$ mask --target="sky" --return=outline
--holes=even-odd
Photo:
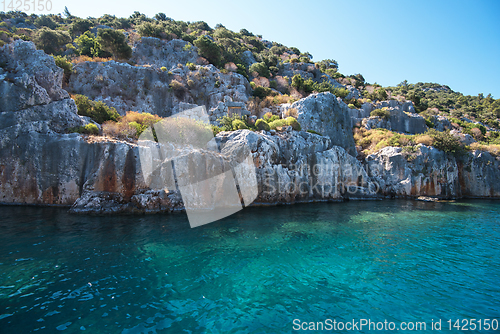
[[[361,73],[367,82],[380,84],[384,86],[394,86],[406,79],[409,83],[430,82],[443,84],[466,95],[492,94],[494,98],[500,98],[500,1],[423,0],[415,1],[398,0],[358,1],[319,0],[303,1],[290,0],[286,1],[238,1],[214,0],[208,1],[194,0],[188,1],[154,0],[145,2],[124,0],[119,2],[90,0],[72,2],[60,0],[53,0],[52,13],[62,13],[65,5],[73,15],[81,17],[98,17],[104,14],[111,14],[121,17],[129,17],[135,10],[152,17],[160,11],[175,20],[192,21],[205,21],[212,27],[219,23],[234,32],[244,28],[255,34],[263,35],[264,39],[299,48],[303,52],[312,53],[314,61],[333,59],[339,63],[339,71],[346,75]]]

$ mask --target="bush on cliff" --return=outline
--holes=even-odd
[[[121,32],[116,30],[110,29],[98,29],[97,40],[101,45],[103,50],[109,52],[114,56],[121,59],[126,59],[130,58],[132,54],[132,50],[130,46],[126,42],[125,35]]]
[[[103,125],[103,134],[112,137],[123,138],[127,138],[138,139],[141,134],[149,127],[161,121],[163,119],[157,115],[153,115],[149,113],[140,113],[132,111],[128,111],[126,115],[120,118],[118,122],[110,121],[106,121]]]
[[[71,36],[78,36],[90,29],[93,25],[93,22],[87,19],[75,19],[69,28],[69,32]]]
[[[95,124],[91,123],[87,124],[87,125],[69,129],[69,132],[74,132],[82,134],[91,135],[98,135],[99,133],[99,129]]]
[[[77,94],[72,96],[73,100],[74,99],[78,109],[78,114],[82,116],[88,116],[96,122],[101,124],[107,121],[119,121],[120,117],[115,108],[111,108],[107,106],[104,102],[100,101],[94,101],[90,100],[87,96]]]
[[[456,154],[460,154],[464,152],[465,148],[460,142],[460,140],[448,131],[441,132],[434,129],[430,129],[427,133],[433,140],[433,146],[445,152]]]
[[[55,64],[59,67],[64,70],[64,82],[67,83],[69,82],[69,79],[73,69],[73,65],[66,57],[60,56],[54,56]]]
[[[370,114],[370,116],[375,116],[383,118],[383,119],[388,120],[390,117],[390,111],[386,109],[374,109]]]
[[[69,34],[64,31],[54,30],[44,27],[38,30],[35,35],[34,41],[37,48],[42,50],[48,54],[55,54],[61,52],[64,45],[71,42],[72,40]]]
[[[90,31],[86,31],[86,32],[75,39],[75,43],[78,45],[78,49],[81,55],[92,57],[110,57],[111,53],[103,50],[101,45],[99,42]]]
[[[249,68],[249,72],[252,73],[257,73],[259,76],[269,78],[270,74],[269,70],[265,63],[263,62],[259,62],[261,63],[256,63],[252,64]]]
[[[244,121],[238,119],[234,119],[232,123],[232,128],[235,130],[248,129],[248,126],[246,125]]]
[[[256,129],[259,130],[269,131],[270,130],[270,126],[269,125],[266,121],[262,119],[258,119],[255,124]]]
[[[221,56],[221,51],[218,45],[205,36],[199,36],[193,43],[199,50],[199,55],[207,59],[208,61],[216,66],[220,66]]]

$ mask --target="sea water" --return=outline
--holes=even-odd
[[[448,328],[449,321],[468,319],[500,321],[500,201],[466,201],[431,203],[389,200],[380,201],[306,204],[271,207],[250,207],[220,221],[191,229],[185,214],[122,216],[90,216],[70,215],[62,208],[0,207],[0,333],[84,333],[271,333],[292,332],[296,329],[316,329],[327,332],[333,321],[352,324],[363,319],[374,323],[391,322],[397,326],[404,322],[425,322],[427,332],[440,320],[443,332],[460,332],[458,327]],[[353,332],[374,332],[373,328],[365,327]],[[413,332],[425,332],[422,328]]]

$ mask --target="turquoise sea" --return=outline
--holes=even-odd
[[[189,225],[185,214],[104,217],[69,215],[66,209],[2,206],[0,212],[0,333],[273,333],[292,332],[299,326],[331,320],[346,323],[363,319],[375,322],[425,322],[427,327],[412,332],[430,332],[432,323],[441,319],[444,333],[460,332],[457,327],[448,328],[448,321],[468,319],[490,320],[491,326],[500,321],[500,201],[465,201],[434,203],[388,200],[379,201],[307,204],[272,207],[250,207],[220,221],[193,229]],[[349,332],[398,332],[365,328]],[[466,332],[492,333],[494,327],[484,328]]]

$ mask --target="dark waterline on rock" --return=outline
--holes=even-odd
[[[426,321],[429,327],[432,319],[500,319],[500,205],[499,201],[467,201],[435,203],[396,201],[320,203],[273,207],[251,207],[215,223],[191,229],[184,213],[164,215],[99,217],[70,215],[65,208],[0,207],[0,333],[54,332],[130,333],[153,332],[291,332],[293,320],[310,321],[365,319],[376,321]]]

